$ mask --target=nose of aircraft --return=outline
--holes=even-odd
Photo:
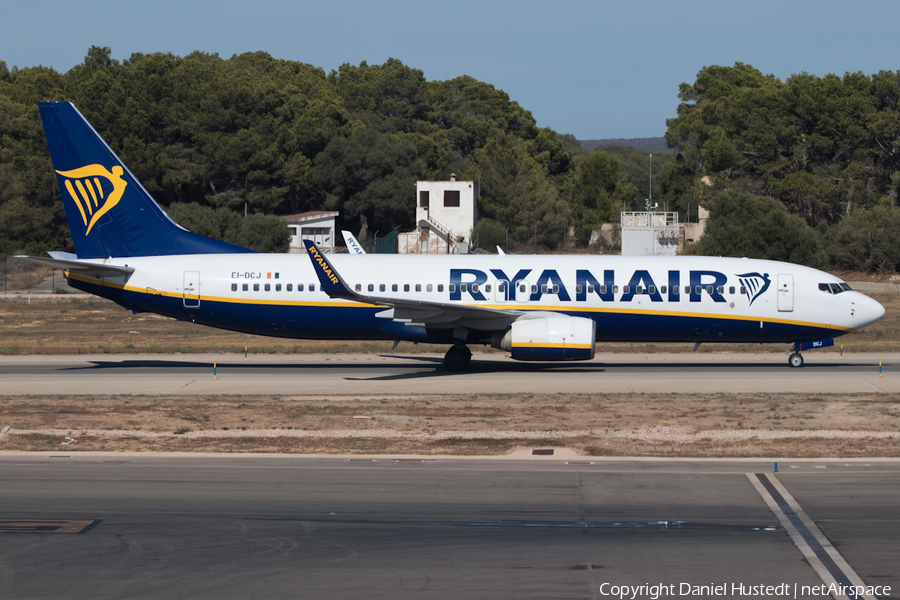
[[[859,328],[867,326],[881,319],[885,313],[884,307],[877,301],[867,296],[860,294],[857,303],[859,323]]]

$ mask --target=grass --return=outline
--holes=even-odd
[[[0,355],[57,354],[100,354],[243,353],[245,345],[252,354],[361,353],[391,353],[392,341],[310,341],[258,336],[219,330],[148,313],[134,314],[109,301],[97,298],[84,299],[61,295],[46,295],[29,303],[23,299],[0,299]],[[881,321],[865,329],[836,339],[835,353],[843,345],[845,352],[900,352],[900,293],[868,293],[886,307],[886,315]],[[691,352],[693,343],[623,343],[599,343],[598,352],[654,353],[659,352]],[[734,344],[704,343],[698,352],[786,352],[788,344]],[[444,346],[402,342],[396,349],[396,353],[443,352]]]

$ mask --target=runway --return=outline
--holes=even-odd
[[[245,360],[242,355],[130,355],[0,356],[0,394],[308,394],[529,393],[617,393],[729,393],[733,392],[822,393],[900,392],[900,354],[848,354],[808,352],[804,368],[788,368],[785,354],[600,354],[592,361],[569,363],[521,363],[499,354],[475,354],[467,373],[450,373],[441,366],[441,354],[384,355],[340,354],[251,355]]]
[[[384,457],[322,458],[253,455],[197,456],[56,453],[0,456],[0,597],[18,598],[604,598],[614,585],[672,584],[676,596],[682,585],[822,585],[822,577],[808,562],[753,484],[754,473],[764,473],[787,492],[866,585],[891,586],[896,598],[899,522],[895,507],[900,488],[900,460],[787,460],[774,476],[772,463],[751,460],[713,461],[592,459],[578,460],[509,460],[401,459]]]

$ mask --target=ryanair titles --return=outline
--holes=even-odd
[[[338,284],[339,280],[325,260],[314,245],[308,246],[308,251],[314,263],[322,272],[329,281],[334,284]]]
[[[538,272],[528,269],[522,269],[515,273],[506,273],[499,269],[491,269],[487,272],[475,269],[450,269],[450,300],[463,300],[464,294],[477,301],[487,301],[485,286],[492,279],[503,285],[497,287],[498,299],[537,302],[546,294],[551,294],[561,302],[573,301],[582,302],[587,300],[589,295],[595,294],[603,301],[613,301],[618,291],[614,270],[604,270],[601,279],[589,270],[580,269],[575,271],[574,285],[568,288],[556,269],[548,269]],[[647,270],[636,270],[622,289],[621,302],[630,302],[637,294],[654,302],[663,302],[665,293],[669,302],[679,302],[684,296],[691,302],[700,302],[704,293],[716,302],[727,302],[722,292],[728,281],[728,276],[718,271],[706,270],[692,270],[688,272],[686,280],[682,282],[682,271],[669,270],[664,281],[656,282]],[[742,281],[742,293],[753,301],[769,286],[748,290]]]

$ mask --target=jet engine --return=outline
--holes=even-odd
[[[558,314],[548,314],[545,316],[527,315],[512,323],[511,328],[504,333],[495,333],[492,339],[492,347],[510,352],[513,359],[527,361],[557,361],[588,360],[594,357],[596,323],[592,319],[580,317],[574,317]]]

